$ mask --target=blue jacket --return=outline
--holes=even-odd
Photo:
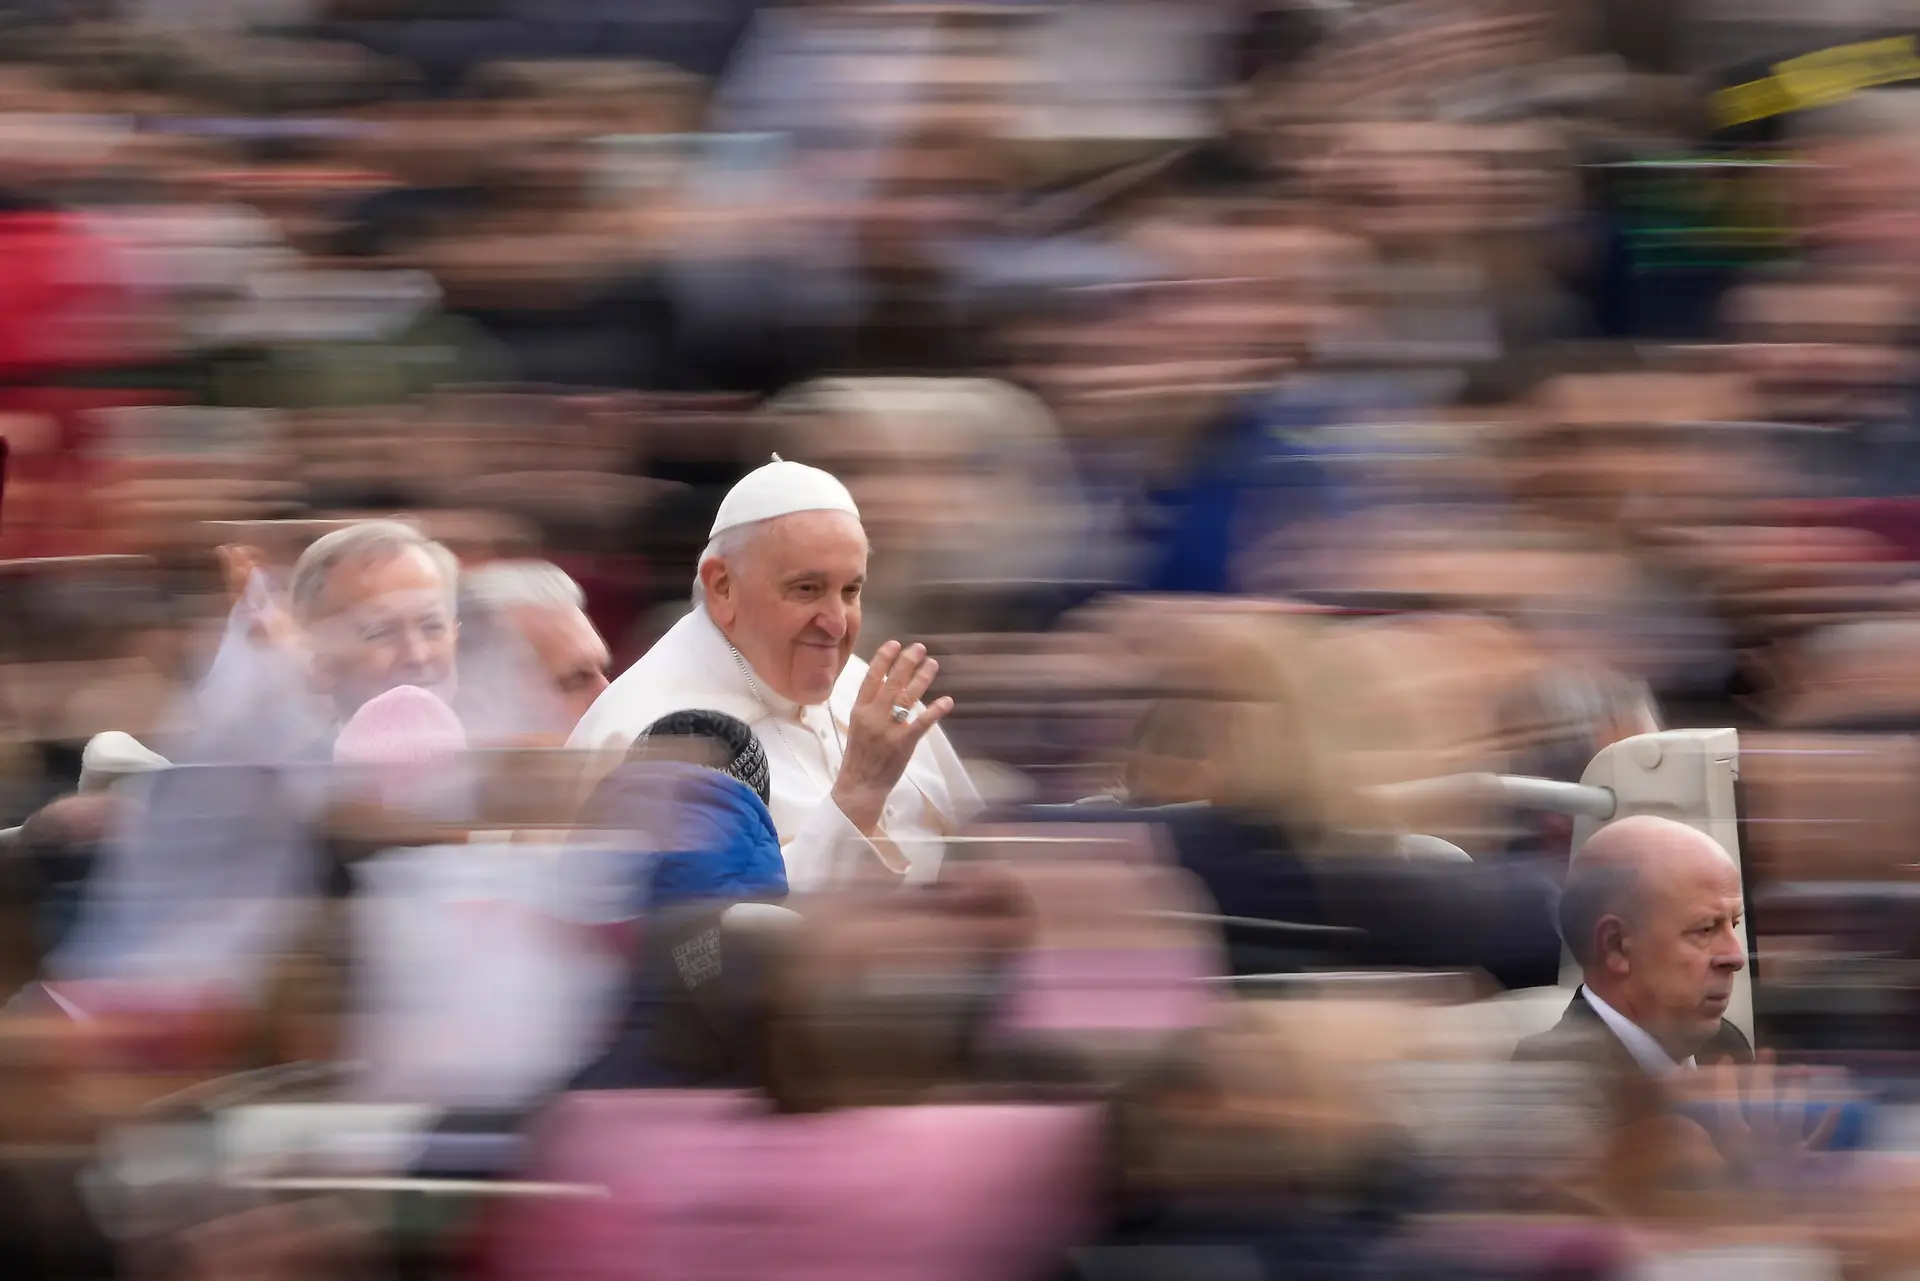
[[[1199,443],[1187,472],[1173,486],[1148,496],[1157,529],[1144,584],[1149,591],[1175,593],[1241,593],[1250,589],[1242,577],[1242,555],[1283,531],[1349,514],[1367,504],[1367,496],[1351,468],[1338,465],[1345,447],[1329,428],[1350,420],[1357,409],[1397,400],[1387,388],[1302,381],[1252,396],[1230,408]]]
[[[1378,491],[1363,456],[1405,451],[1408,447],[1350,440],[1339,428],[1384,412],[1423,413],[1424,392],[1386,377],[1364,380],[1331,377],[1298,379],[1235,404],[1197,445],[1191,465],[1173,485],[1147,495],[1150,545],[1140,584],[1152,592],[1227,594],[1297,590],[1296,574],[1285,558],[1306,549],[1321,523],[1368,510],[1385,499],[1408,501],[1396,491]],[[1497,500],[1497,495],[1435,492],[1418,496],[1419,501],[1483,505]],[[1247,582],[1247,553],[1261,550],[1260,583]]]
[[[697,902],[779,901],[789,892],[779,837],[767,807],[747,785],[727,775],[695,765],[672,762],[650,762],[622,765],[600,784],[583,815],[586,824],[644,834],[651,851],[641,856],[635,893],[649,911]]]

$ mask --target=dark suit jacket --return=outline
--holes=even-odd
[[[1607,1129],[1604,1154],[1586,1182],[1568,1188],[1579,1206],[1631,1211],[1654,1211],[1668,1192],[1720,1179],[1724,1168],[1702,1165],[1719,1146],[1710,1117],[1684,1116],[1581,994],[1576,994],[1559,1023],[1548,1032],[1521,1042],[1514,1053],[1514,1062],[1574,1064],[1593,1069]],[[1751,1045],[1737,1028],[1723,1020],[1719,1029],[1694,1058],[1702,1067],[1725,1062],[1750,1063],[1755,1059]],[[1688,1120],[1702,1123],[1703,1132],[1690,1139]]]
[[[1559,1023],[1552,1030],[1520,1042],[1513,1057],[1516,1062],[1594,1061],[1595,1047],[1613,1061],[1638,1066],[1630,1054],[1587,999],[1582,988],[1577,991]],[[1756,1061],[1753,1048],[1739,1028],[1723,1018],[1717,1032],[1694,1057],[1701,1067],[1727,1062],[1747,1065]]]
[[[1513,1057],[1515,1062],[1583,1064],[1597,1069],[1615,1123],[1628,1124],[1646,1119],[1664,1106],[1659,1089],[1585,997],[1583,989],[1576,993],[1559,1023],[1552,1030],[1519,1042]],[[1749,1064],[1755,1062],[1754,1050],[1743,1033],[1733,1024],[1723,1019],[1717,1032],[1694,1057],[1701,1067],[1724,1063]]]

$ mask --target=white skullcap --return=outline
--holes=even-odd
[[[783,460],[776,454],[771,462],[750,473],[733,487],[721,504],[709,537],[715,537],[727,530],[791,514],[810,511],[842,511],[859,519],[859,512],[849,491],[837,478],[818,468]]]

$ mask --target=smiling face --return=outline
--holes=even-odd
[[[451,702],[455,692],[457,629],[451,586],[427,551],[414,546],[398,554],[374,556],[342,563],[330,574],[316,612],[308,627],[316,688],[332,698],[344,718],[366,702],[400,685],[420,686]]]
[[[843,512],[813,510],[780,517],[747,530],[740,548],[703,562],[700,573],[707,611],[763,683],[775,693],[803,706],[825,703],[857,642],[861,621],[861,593],[867,574],[868,544],[859,520]]]

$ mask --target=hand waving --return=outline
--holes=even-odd
[[[849,737],[833,796],[838,807],[861,832],[871,837],[877,829],[889,795],[899,781],[922,738],[952,710],[953,700],[944,697],[923,708],[919,704],[940,668],[920,643],[904,648],[895,640],[880,646],[859,691],[850,719]]]
[[[1752,1066],[1724,1064],[1695,1073],[1686,1094],[1711,1107],[1716,1145],[1727,1162],[1748,1170],[1780,1169],[1828,1147],[1843,1115],[1828,1081],[1818,1080],[1808,1068],[1778,1068],[1772,1051],[1762,1051]],[[1817,1083],[1829,1101],[1816,1106],[1810,1101]]]
[[[228,544],[217,549],[231,608],[240,612],[246,622],[250,639],[259,644],[275,647],[291,646],[297,639],[297,628],[285,607],[265,589],[265,556],[258,548]]]

